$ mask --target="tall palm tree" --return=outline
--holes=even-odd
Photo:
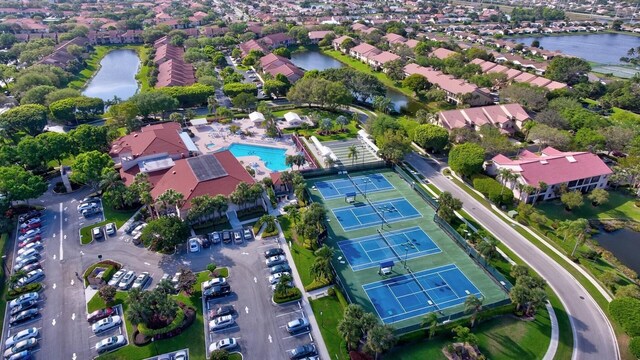
[[[573,258],[578,247],[584,243],[590,236],[590,228],[588,220],[583,218],[582,218],[572,221],[572,225],[574,236],[576,241],[573,249],[571,255]]]
[[[121,176],[117,171],[111,169],[102,173],[102,177],[99,184],[100,188],[105,192],[110,190],[123,183]]]
[[[298,208],[296,207],[290,207],[288,211],[289,218],[294,226],[295,226],[300,219],[300,212]]]
[[[527,202],[526,201],[531,194],[537,189],[530,185],[523,185],[521,189],[520,190],[520,195],[523,201]]]
[[[530,296],[529,302],[527,304],[526,314],[530,316],[534,314],[536,309],[543,305],[547,299],[547,295],[545,290],[541,288],[536,288],[531,291]]]
[[[348,148],[348,158],[352,160],[352,165],[354,165],[354,162],[358,160],[359,152],[359,151],[356,145],[353,145]]]
[[[465,313],[472,313],[471,318],[471,327],[473,327],[478,314],[482,309],[482,304],[484,299],[481,297],[479,298],[474,295],[469,295],[465,300],[464,305]]]
[[[324,281],[331,282],[333,279],[333,274],[331,265],[330,260],[320,257],[316,257],[313,262],[309,269],[310,273],[316,281]]]
[[[539,195],[547,191],[548,187],[548,186],[545,182],[541,181],[540,181],[536,189],[536,195],[533,200],[532,205],[535,205],[538,199]]]
[[[422,326],[424,327],[428,327],[429,331],[428,332],[428,336],[430,340],[435,334],[437,329],[438,323],[438,317],[436,313],[434,312],[430,312],[424,319],[423,317]]]
[[[293,181],[293,176],[292,172],[288,171],[285,171],[280,173],[280,180],[286,185],[290,192],[291,189],[291,185]]]
[[[158,199],[163,205],[166,210],[169,206],[174,207],[178,216],[180,216],[180,211],[179,209],[182,205],[184,201],[184,195],[181,193],[173,189],[168,189],[160,195]]]
[[[522,285],[517,285],[512,287],[509,293],[509,296],[512,302],[516,304],[516,309],[517,311],[521,309],[522,305],[528,302],[530,298],[530,290]]]

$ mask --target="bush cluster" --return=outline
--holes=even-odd
[[[281,294],[279,293],[275,293],[273,299],[275,303],[279,304],[300,299],[302,296],[301,291],[296,287],[291,287],[293,288],[288,288],[285,292]]]
[[[487,197],[491,201],[496,204],[501,205],[508,204],[512,203],[514,198],[513,191],[499,183],[499,182],[492,178],[484,176],[474,176],[473,181],[473,187]]]
[[[201,84],[194,84],[190,86],[177,86],[165,87],[156,91],[164,93],[178,100],[180,107],[186,108],[208,103],[207,102],[207,98],[215,94],[215,88]]]
[[[166,326],[162,328],[158,329],[149,329],[146,325],[142,323],[138,324],[138,331],[145,336],[150,337],[154,336],[168,333],[173,331],[177,329],[182,326],[185,318],[185,313],[182,308],[178,308],[175,316],[172,322]]]
[[[9,290],[7,294],[7,300],[11,300],[16,298],[23,294],[31,292],[39,292],[42,288],[42,284],[40,283],[33,283],[27,285],[23,287],[14,288],[10,289]]]

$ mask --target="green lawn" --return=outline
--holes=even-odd
[[[0,269],[0,322],[4,324],[4,318],[5,314],[7,289],[5,279],[6,274],[3,273],[5,268],[4,263],[5,259],[0,259],[0,263],[2,263],[2,267]],[[7,241],[9,237],[9,233],[2,233],[0,236],[0,249],[4,255],[6,253],[10,250],[6,250]]]
[[[131,337],[133,333],[133,327],[127,320],[126,324],[130,345],[124,347],[114,352],[100,356],[99,359],[127,360],[132,359],[142,359],[185,348],[189,348],[190,359],[205,359],[206,354],[205,349],[204,328],[203,311],[201,297],[200,284],[209,279],[209,271],[197,273],[197,281],[191,296],[187,296],[180,294],[175,296],[176,300],[183,302],[187,305],[196,309],[196,320],[190,327],[181,334],[172,338],[158,341],[139,347],[131,344]],[[90,312],[107,306],[97,295],[92,298],[88,304],[88,309]],[[115,303],[124,305],[122,306],[126,312],[127,305],[125,301],[127,296],[126,292],[118,292]],[[221,268],[223,272],[228,270]]]
[[[92,240],[91,229],[97,226],[103,226],[113,221],[118,229],[128,220],[133,216],[137,210],[120,211],[116,210],[105,204],[103,208],[104,216],[106,220],[101,222],[84,227],[80,231],[82,245],[89,244]]]
[[[327,296],[309,301],[317,320],[320,326],[320,331],[327,347],[331,359],[340,360],[345,360],[350,359],[346,350],[346,346],[344,341],[337,331],[337,327],[339,322],[342,318],[344,308],[343,307],[336,296]]]
[[[284,234],[286,240],[292,244],[292,249],[291,253],[304,286],[308,286],[314,281],[313,278],[308,270],[311,266],[314,260],[315,256],[312,251],[303,247],[294,240],[292,233],[292,224],[287,216],[280,216],[278,219]]]
[[[596,219],[596,218],[603,219],[612,218],[619,219],[640,221],[640,208],[636,207],[634,203],[636,199],[632,194],[623,190],[618,191],[612,190],[609,193],[609,201],[602,205],[596,207],[592,206],[589,200],[585,196],[584,203],[581,207],[574,209],[570,212],[566,211],[560,200],[556,200],[548,201],[536,204],[536,207],[544,213],[549,218],[555,220],[575,219],[579,218]]]
[[[151,88],[149,84],[149,78],[150,66],[145,65],[145,64],[149,58],[150,54],[150,50],[143,46],[133,46],[132,48],[137,52],[141,62],[141,65],[139,70],[135,77],[138,82],[140,86],[140,92],[145,92],[150,90]]]
[[[414,97],[413,91],[402,87],[397,83],[389,78],[387,75],[382,72],[373,71],[370,66],[355,59],[339,51],[333,50],[322,50],[321,52],[326,55],[330,56],[354,69],[374,76],[384,84],[388,87],[392,88],[402,93],[411,98],[415,98]]]

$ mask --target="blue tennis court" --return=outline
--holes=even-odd
[[[441,252],[441,250],[421,228],[417,227],[414,227],[391,232],[384,232],[384,238],[379,234],[338,242],[338,245],[349,263],[353,271],[357,271],[378,266],[382,262],[390,260],[398,260],[398,255],[403,259],[411,259]],[[393,248],[389,247],[390,244]]]
[[[332,199],[342,197],[349,193],[357,193],[361,192],[368,193],[378,192],[382,191],[393,190],[394,186],[381,174],[370,174],[362,176],[352,177],[353,182],[347,178],[327,181],[319,181],[314,184],[324,199]]]
[[[384,220],[385,223],[389,223],[422,216],[419,211],[412,206],[405,198],[398,198],[396,199],[386,200],[370,203],[360,203],[332,210],[342,228],[346,231],[369,227],[375,224],[380,224]]]
[[[415,278],[411,275],[402,275],[386,280],[364,285],[363,287],[379,316],[385,324],[392,323],[423,315],[458,305],[463,304],[468,295],[482,296],[480,292],[470,280],[459,270],[455,264],[451,264],[414,273]]]

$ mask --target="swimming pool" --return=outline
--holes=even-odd
[[[254,156],[258,156],[264,163],[267,168],[272,171],[283,171],[290,168],[285,163],[286,153],[286,149],[282,148],[269,147],[256,145],[237,143],[233,143],[227,148],[235,157]]]

